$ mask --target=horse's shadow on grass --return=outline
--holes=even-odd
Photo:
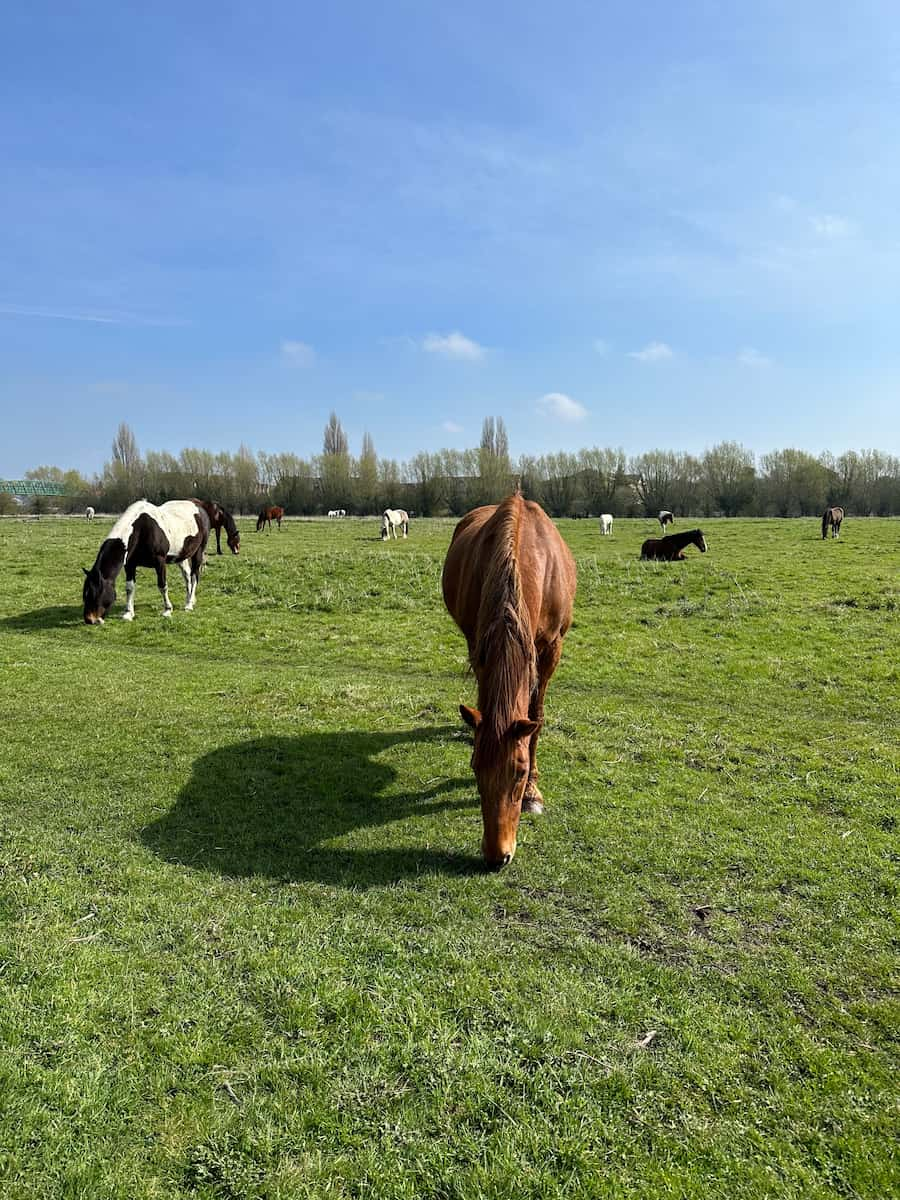
[[[36,609],[6,617],[0,620],[0,627],[21,632],[31,632],[43,629],[60,628],[83,624],[83,614],[81,606],[73,605],[58,605]]]
[[[364,889],[423,874],[466,874],[483,870],[480,857],[410,841],[411,830],[398,828],[390,849],[379,836],[368,846],[370,832],[386,825],[418,817],[416,833],[438,812],[463,808],[473,809],[472,833],[473,849],[480,838],[477,801],[469,778],[429,780],[413,790],[398,794],[389,789],[399,774],[394,767],[376,756],[403,743],[447,740],[452,729],[422,728],[395,732],[348,731],[306,734],[298,737],[272,736],[221,747],[196,760],[191,778],[168,813],[141,831],[142,842],[165,860],[228,876],[316,882]],[[469,793],[466,797],[447,798],[464,787]],[[441,825],[430,837],[440,839]]]

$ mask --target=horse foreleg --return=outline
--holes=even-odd
[[[134,599],[136,567],[130,564],[126,566],[126,608],[122,615],[123,620],[130,621],[134,619]]]
[[[550,680],[560,660],[562,649],[562,640],[558,638],[540,651],[537,662],[538,676],[538,685],[529,707],[529,719],[537,722],[542,725],[544,717],[544,696]],[[537,763],[537,744],[540,733],[540,728],[532,734],[529,746],[529,775],[522,803],[522,812],[540,814],[544,809],[544,798],[537,784],[539,773]]]
[[[216,525],[215,530],[216,536],[217,554],[220,555],[222,554],[220,541],[221,533],[221,527]]]

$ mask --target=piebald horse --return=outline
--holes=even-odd
[[[700,528],[675,534],[668,535],[662,538],[656,538],[648,539],[643,543],[640,556],[642,560],[654,559],[666,561],[683,561],[686,557],[683,551],[687,545],[694,544],[704,554],[707,550],[707,544],[704,536]]]
[[[659,510],[658,519],[662,529],[664,531],[668,524],[673,524],[675,520],[674,515],[670,510]]]
[[[101,545],[92,569],[83,569],[85,577],[83,588],[84,622],[91,625],[101,624],[116,598],[115,579],[124,566],[126,581],[126,607],[122,618],[129,621],[134,619],[134,594],[137,567],[151,567],[156,570],[158,586],[164,602],[163,617],[169,617],[174,610],[167,591],[166,563],[178,562],[183,574],[186,591],[186,612],[194,609],[198,579],[204,562],[210,526],[206,512],[190,500],[172,501],[157,507],[143,499],[131,505],[116,522]]]
[[[399,510],[387,509],[382,513],[381,540],[386,540],[390,537],[397,538],[397,529],[401,529],[403,538],[408,537],[409,521],[409,513],[405,510]]]
[[[613,526],[613,515],[606,513],[600,515],[599,519],[600,533],[605,536],[612,534]]]
[[[545,690],[561,656],[562,641],[571,624],[576,584],[576,563],[558,531],[538,504],[524,500],[519,491],[499,504],[477,508],[465,516],[456,527],[443,569],[442,583],[445,605],[467,640],[469,661],[478,683],[478,708],[460,707],[461,718],[475,731],[472,764],[480,794],[483,822],[482,853],[488,865],[498,870],[514,857],[520,812],[542,812],[544,799],[537,785],[537,742],[543,719]]]
[[[85,512],[85,518],[89,521],[93,521],[95,514],[95,509],[91,506],[87,506]]]
[[[822,518],[822,539],[826,538],[829,525],[831,528],[831,536],[835,538],[840,536],[840,529],[844,516],[844,511],[842,507],[837,506],[833,506],[826,509]]]

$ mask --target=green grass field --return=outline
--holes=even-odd
[[[193,614],[184,614],[180,572],[171,578],[175,617],[164,622],[152,572],[139,573],[134,624],[118,621],[125,593],[102,629],[81,624],[81,565],[90,565],[109,522],[0,520],[0,1194],[3,1200],[352,1197],[455,1198],[510,1197],[879,1198],[898,1196],[897,816],[900,521],[848,519],[840,542],[820,541],[817,521],[704,521],[711,552],[671,566],[636,561],[654,522],[618,521],[613,538],[600,539],[595,521],[560,523],[580,565],[576,619],[549,694],[541,761],[547,815],[523,819],[515,862],[496,876],[480,869],[480,815],[458,703],[475,701],[461,637],[442,608],[439,579],[452,521],[414,521],[409,542],[380,544],[377,521],[290,521],[280,533],[256,535],[245,521],[241,557],[211,557]]]

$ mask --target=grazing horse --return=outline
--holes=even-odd
[[[87,506],[85,512],[85,518],[89,521],[93,521],[95,514],[95,509],[91,506]]]
[[[654,538],[648,539],[643,543],[640,556],[642,560],[656,559],[666,561],[680,561],[685,560],[684,547],[690,544],[695,544],[702,553],[707,552],[707,544],[704,536],[700,528],[675,534],[669,535],[662,538]]]
[[[467,514],[456,526],[443,568],[442,585],[445,604],[467,640],[469,661],[478,683],[478,708],[460,707],[461,717],[475,731],[472,764],[480,793],[483,822],[482,854],[490,867],[499,869],[510,862],[515,852],[520,812],[542,812],[543,798],[537,784],[536,746],[543,719],[544,694],[561,655],[563,637],[570,627],[576,586],[576,566],[570,551],[543,509],[517,492],[499,504],[480,507]]]
[[[408,535],[409,521],[409,513],[404,510],[387,509],[382,513],[381,540],[386,540],[390,537],[397,538],[397,529],[400,528],[405,539]]]
[[[158,586],[164,601],[163,617],[169,617],[173,610],[168,593],[166,578],[166,563],[177,562],[183,573],[186,590],[186,611],[193,611],[199,575],[205,560],[205,551],[210,531],[209,519],[205,511],[190,500],[171,501],[158,507],[143,499],[131,505],[116,522],[101,545],[95,563],[89,571],[83,568],[85,578],[83,588],[84,622],[91,625],[101,624],[116,598],[115,580],[124,565],[126,580],[126,606],[123,619],[130,621],[134,618],[135,575],[138,567],[151,567],[156,570]]]
[[[826,539],[828,527],[831,526],[831,534],[833,538],[839,537],[841,524],[844,517],[844,511],[842,507],[837,506],[833,506],[826,509],[822,518],[822,538]]]
[[[342,509],[336,509],[334,510],[329,510],[327,514],[328,518],[332,518],[339,519],[346,517],[346,510]]]
[[[668,524],[673,524],[675,520],[674,515],[670,510],[659,510],[658,519],[662,529],[664,531]]]
[[[272,520],[276,522],[280,531],[284,511],[283,507],[274,506],[262,508],[257,520],[256,530],[261,531],[267,524],[270,532]]]
[[[600,515],[599,519],[600,531],[601,535],[611,535],[613,528],[613,516],[607,513]]]
[[[218,556],[222,554],[220,540],[222,527],[225,527],[227,544],[233,555],[239,554],[240,542],[240,534],[232,515],[215,502],[193,498],[193,502],[204,510],[209,518],[211,531],[215,531]]]

